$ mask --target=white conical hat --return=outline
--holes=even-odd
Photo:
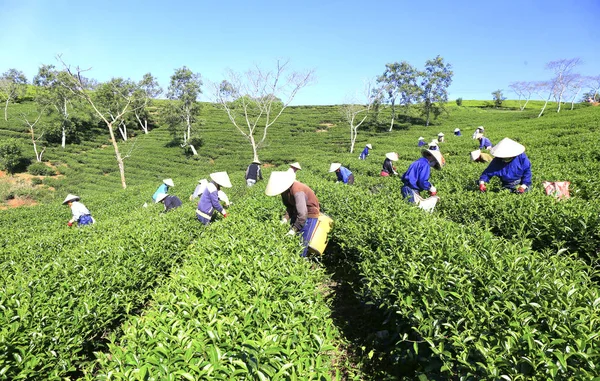
[[[366,144],[366,147],[370,149],[372,149],[372,145],[370,144]]]
[[[439,169],[445,165],[445,160],[440,152],[435,150],[422,150],[422,154],[425,158],[428,155],[432,156],[437,161],[437,165],[435,167]]]
[[[417,139],[420,140],[424,140],[425,138],[421,136]]]
[[[341,163],[333,163],[330,165],[329,172],[333,172],[337,170],[341,167]]]
[[[482,133],[478,133],[475,135],[475,139],[479,139],[483,137],[484,135]]]
[[[519,143],[509,138],[504,138],[495,146],[489,151],[494,157],[503,158],[510,158],[515,157],[525,152],[525,147]]]
[[[155,202],[158,203],[165,199],[168,195],[167,193],[162,193],[158,195]]]
[[[438,144],[437,140],[433,140],[428,144],[431,146],[438,146]]]
[[[390,153],[386,153],[385,157],[390,160],[393,161],[397,161],[399,158],[397,153],[395,152],[388,152]]]
[[[291,163],[289,166],[293,168],[296,168],[297,170],[301,170],[301,167],[299,163],[298,162],[293,162],[295,163]]]
[[[81,198],[80,197],[72,194],[68,194],[65,199],[62,203],[63,205],[68,203],[69,202],[73,201],[77,201]]]
[[[484,131],[485,130],[483,126],[479,126],[476,128],[482,131]]]
[[[291,187],[295,180],[295,173],[292,171],[275,171],[271,173],[267,186],[266,185],[265,194],[268,196],[275,196],[280,194],[285,191]]]
[[[471,160],[475,161],[476,160],[480,157],[481,153],[481,150],[477,149],[479,150],[472,151],[470,154]]]
[[[199,184],[206,185],[208,184],[208,181],[206,179],[202,179],[198,181]]]
[[[253,160],[252,163],[261,164],[260,160],[256,159],[258,160]]]
[[[227,172],[223,171],[223,172],[210,173],[210,178],[219,185],[228,188],[232,187],[232,185],[228,175]]]
[[[454,131],[454,132],[458,132],[461,130],[459,128],[455,128]]]
[[[172,179],[170,178],[168,178],[163,180],[163,183],[167,185],[167,186],[174,187],[174,184]]]
[[[439,134],[438,132],[438,136],[444,136],[444,133],[440,132]]]

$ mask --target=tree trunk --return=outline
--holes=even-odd
[[[528,98],[523,106],[521,110],[522,111],[525,109],[527,104],[529,100],[529,98]]]
[[[119,125],[118,129],[121,135],[123,140],[126,141],[127,141],[127,134],[126,125],[122,120],[121,123]],[[123,126],[123,128],[120,127]]]
[[[581,88],[579,88],[575,95],[573,97],[571,103],[571,109],[572,111],[574,107],[574,103],[576,98],[581,90]]]
[[[549,95],[545,102],[545,103],[539,115],[538,114],[538,118],[541,117],[545,109],[550,98],[550,95]]]
[[[148,128],[147,119],[144,119],[144,124],[143,129],[145,134],[148,134]]]
[[[253,135],[249,135],[249,139],[253,150],[253,161],[257,161],[259,160],[257,150],[257,146],[254,138]]]
[[[121,180],[123,189],[126,189],[127,185],[126,184],[123,159],[121,156],[117,142],[114,133],[112,123],[109,123],[108,126],[109,133],[111,142],[113,146],[120,173]]]
[[[350,153],[354,153],[353,152],[357,135],[357,127],[355,127],[351,125],[351,144]]]
[[[6,122],[7,120],[7,110],[10,99],[10,97],[7,97],[7,98],[4,111],[4,116]]]
[[[389,132],[391,132],[393,128],[394,121],[394,117],[392,116],[390,127]]]
[[[197,156],[198,154],[194,146],[190,144],[190,147],[193,153],[193,155]]]
[[[191,137],[191,127],[190,114],[190,110],[188,109],[186,109],[186,114],[187,132],[187,139],[190,139]],[[184,133],[184,144],[188,142],[187,141]]]
[[[64,107],[62,111],[62,131],[61,145],[63,149],[66,147],[66,129],[65,125],[66,121],[68,118],[68,111],[67,106],[68,104],[66,98],[64,101]]]

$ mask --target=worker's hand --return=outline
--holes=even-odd
[[[287,235],[294,236],[296,233],[297,232],[293,229],[290,229],[287,234]]]
[[[522,184],[523,185],[521,185],[517,188],[517,192],[520,193],[524,193],[527,188],[527,186]]]
[[[71,227],[73,223],[70,221],[69,220],[67,224],[70,228]]]
[[[437,190],[433,185],[429,190],[429,192],[431,196],[435,196],[437,194]]]
[[[224,210],[223,213],[223,218],[226,218],[228,215]]]
[[[288,221],[288,219],[284,217],[284,218],[281,219],[280,223],[282,224],[286,224]]]
[[[479,184],[479,190],[482,192],[486,192],[487,189],[485,183],[484,184],[483,182]]]

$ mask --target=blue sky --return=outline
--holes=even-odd
[[[551,60],[580,57],[583,62],[576,71],[584,75],[600,75],[600,0],[529,0],[479,1],[448,0],[412,1],[397,0],[367,1],[260,1],[136,1],[0,0],[0,73],[12,67],[22,70],[31,81],[41,64],[57,64],[55,56],[60,53],[68,64],[91,69],[87,75],[102,82],[116,76],[140,80],[144,73],[151,72],[165,88],[175,69],[185,65],[209,81],[222,81],[226,69],[242,72],[256,65],[266,68],[273,67],[277,59],[289,59],[292,68],[298,70],[315,69],[317,82],[299,92],[293,104],[339,104],[363,87],[363,82],[383,73],[386,63],[406,61],[421,69],[426,60],[440,55],[453,66],[454,76],[449,99],[491,99],[491,91],[502,88],[507,98],[515,98],[508,87],[511,82],[545,80],[553,75],[543,67]],[[207,90],[201,100],[210,101]]]

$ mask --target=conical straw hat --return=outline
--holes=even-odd
[[[390,160],[392,161],[396,161],[400,158],[398,158],[398,154],[395,152],[388,152],[390,153],[386,153],[385,157]]]
[[[167,185],[167,186],[174,187],[174,184],[172,179],[170,178],[166,179],[165,180],[164,178],[163,183]]]
[[[438,132],[438,136],[444,136],[444,133],[440,132],[439,134]]]
[[[210,174],[210,178],[219,185],[228,188],[232,187],[232,185],[228,175],[227,172],[215,172],[217,173],[212,173]]]
[[[298,162],[293,162],[295,163],[291,163],[289,166],[293,168],[296,168],[297,170],[301,170],[301,167],[299,163]]]
[[[478,126],[477,128],[482,131],[484,131],[485,130],[483,126]]]
[[[435,167],[439,169],[445,165],[445,160],[442,155],[439,151],[431,150],[422,150],[422,154],[424,157],[428,156],[428,155],[433,157],[437,162],[437,164]]]
[[[208,181],[205,179],[202,179],[197,182],[204,185],[206,185],[208,184]]]
[[[63,205],[68,203],[69,202],[73,201],[77,201],[81,198],[80,197],[72,194],[68,194],[65,199],[62,203]]]
[[[503,158],[510,158],[515,157],[525,152],[525,148],[524,146],[509,138],[504,138],[495,146],[489,151],[494,157]]]
[[[417,139],[420,140],[424,140],[425,138],[421,136]]]
[[[455,128],[454,131],[454,132],[458,132],[461,130],[459,128]]]
[[[428,144],[431,146],[438,146],[438,144],[437,140],[433,140]]]
[[[333,172],[337,170],[341,167],[341,163],[333,163],[330,165],[329,172]]]
[[[271,173],[267,186],[266,185],[265,194],[268,196],[275,196],[280,194],[285,191],[291,187],[295,180],[295,173],[292,171],[275,171]]]
[[[252,163],[261,164],[260,160],[256,159],[258,160],[253,160]]]
[[[167,193],[162,193],[158,195],[156,199],[155,203],[158,203],[165,199],[168,195]]]
[[[372,149],[372,145],[370,144],[366,144],[366,147],[370,149]]]
[[[470,153],[471,160],[475,161],[476,160],[480,157],[481,153],[481,150],[475,150]]]

